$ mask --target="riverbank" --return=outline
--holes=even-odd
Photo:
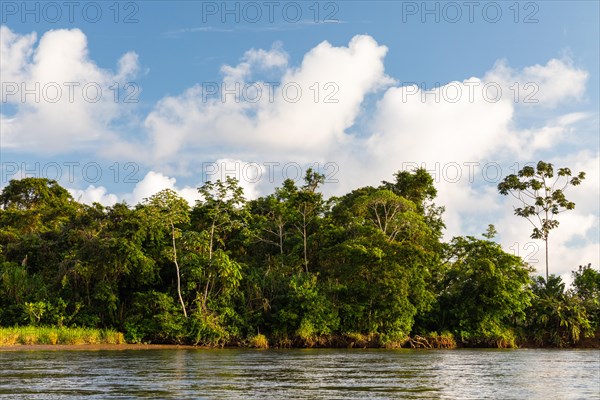
[[[24,326],[22,327],[0,327],[0,349],[8,346],[31,345],[35,346],[44,345],[54,346],[55,345],[120,345],[126,343],[124,335],[120,332],[110,329],[105,329],[61,327],[46,327]]]
[[[94,351],[117,350],[152,350],[163,349],[167,350],[190,349],[200,349],[205,347],[186,345],[153,344],[130,344],[125,343],[121,344],[90,344],[70,345],[56,344],[54,345],[40,344],[20,345],[20,344],[4,346],[0,346],[0,352],[7,351],[74,351]]]
[[[23,344],[1,345],[0,352],[19,351],[95,351],[118,350],[152,350],[215,349],[257,349],[249,346],[236,346],[214,347],[195,345],[161,344],[135,344],[131,343],[109,344],[106,343],[102,344]],[[562,348],[564,349],[600,349],[600,340],[596,339],[588,339],[581,342],[576,346]],[[475,349],[472,347],[459,346],[439,348],[429,347],[408,347],[404,346],[392,348],[396,350],[400,349],[407,350],[435,350]],[[350,346],[344,347],[336,347],[332,346],[328,347],[317,346],[310,348],[317,349],[386,349],[380,346],[376,346],[354,347]],[[552,347],[542,347],[529,344],[525,344],[516,348],[525,349],[552,349]],[[272,349],[278,350],[285,349],[307,349],[307,347],[272,347]]]
[[[434,332],[425,336],[415,335],[400,341],[382,343],[380,339],[374,335],[348,334],[344,335],[331,335],[319,337],[313,340],[279,341],[271,341],[262,334],[256,335],[245,341],[216,346],[167,343],[127,343],[123,334],[114,330],[106,329],[55,327],[26,327],[0,328],[0,351],[63,350],[133,350],[156,349],[197,349],[220,348],[256,348],[260,349],[321,348],[337,349],[346,348],[430,349],[479,348],[552,348],[547,346],[540,346],[533,342],[513,341],[491,341],[474,344],[457,342],[452,334],[446,332],[439,334]],[[600,349],[600,331],[592,338],[582,338],[577,344],[563,347],[568,348]]]

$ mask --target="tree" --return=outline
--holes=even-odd
[[[241,266],[226,254],[228,236],[233,232],[245,229],[247,224],[247,213],[245,207],[245,200],[242,187],[238,183],[237,179],[227,176],[226,181],[206,182],[198,191],[203,199],[197,201],[193,211],[193,222],[199,229],[208,232],[208,264],[206,280],[202,297],[202,307],[205,311],[210,290],[215,287],[218,275],[223,274],[231,278],[235,278],[235,288],[241,278],[240,273]]]
[[[376,228],[385,236],[388,241],[403,240],[413,240],[415,234],[421,233],[425,231],[421,216],[415,213],[415,207],[414,203],[388,190],[379,190],[371,194],[358,199],[356,207],[355,206],[356,214],[364,217],[364,223]],[[408,231],[412,231],[412,234],[408,235]]]
[[[481,240],[469,236],[465,237],[455,237],[448,246],[447,262],[442,278],[438,284],[438,327],[449,328],[460,336],[462,340],[473,345],[489,345],[493,343],[499,347],[514,346],[514,333],[509,329],[515,319],[525,317],[524,311],[529,304],[529,297],[526,289],[529,282],[531,269],[518,257],[504,252],[499,244],[486,240]]]
[[[275,193],[255,200],[249,203],[249,207],[251,215],[251,237],[257,241],[271,246],[275,246],[278,250],[281,268],[284,268],[284,249],[286,240],[291,234],[290,230],[293,220],[293,210],[290,200],[298,190],[293,181],[289,179],[284,182],[284,187],[274,189]]]
[[[437,237],[441,237],[442,231],[445,227],[442,217],[443,212],[445,211],[444,207],[436,206],[433,202],[437,194],[437,190],[434,185],[434,178],[423,168],[418,168],[413,171],[399,171],[394,174],[395,182],[382,181],[382,188],[389,190],[415,204],[417,212],[424,216],[429,226]]]
[[[83,206],[76,218],[72,219],[62,238],[62,246],[66,249],[60,265],[61,282],[59,294],[67,299],[76,300],[69,302],[71,306],[79,300],[85,299],[85,306],[79,316],[96,319],[103,326],[122,323],[127,309],[135,292],[154,280],[156,276],[154,268],[156,264],[152,258],[147,255],[142,245],[149,227],[148,210],[143,211],[128,208],[126,204],[120,203],[106,208],[96,203],[90,206]],[[154,231],[158,238],[165,231],[164,227],[154,225]]]
[[[546,257],[546,280],[548,280],[549,261],[548,256],[548,239],[550,231],[558,227],[559,223],[554,217],[565,211],[574,209],[575,203],[567,200],[564,193],[569,185],[577,187],[585,178],[585,172],[580,172],[573,177],[570,168],[558,168],[556,175],[552,164],[540,160],[535,167],[526,166],[519,171],[506,177],[498,186],[499,194],[506,195],[510,194],[520,201],[520,207],[514,208],[514,214],[526,218],[533,226],[533,232],[531,238],[544,240]]]
[[[207,227],[209,234],[209,259],[212,259],[212,254],[218,244],[225,245],[225,236],[233,230],[240,228],[244,225],[242,214],[242,210],[245,203],[243,189],[238,183],[237,179],[231,177],[227,177],[226,181],[218,180],[214,183],[210,181],[206,182],[198,191],[204,200],[197,200],[194,211],[199,217],[207,223]]]
[[[424,212],[425,202],[433,200],[437,196],[437,191],[433,183],[433,179],[429,173],[423,168],[419,168],[414,171],[399,171],[394,174],[396,181],[392,183],[391,182],[383,181],[383,186],[387,189],[391,190],[395,193],[414,203],[421,212]]]
[[[181,232],[175,225],[189,222],[189,206],[186,200],[181,197],[171,189],[164,189],[144,201],[144,207],[142,209],[150,224],[169,229],[171,238],[172,248],[172,257],[176,268],[177,280],[177,290],[180,303],[185,317],[187,318],[187,313],[181,292],[181,285],[180,270],[177,255],[176,239],[181,236]]]
[[[300,190],[296,192],[293,198],[293,202],[296,207],[296,211],[295,226],[302,239],[303,255],[305,272],[309,273],[308,246],[308,239],[311,232],[310,228],[314,226],[317,216],[322,212],[323,202],[323,198],[321,193],[317,192],[318,187],[325,182],[325,176],[309,168],[307,171],[304,179],[305,183]]]
[[[22,210],[26,210],[42,206],[42,205],[51,206],[57,206],[73,200],[68,191],[60,186],[56,181],[44,178],[26,178],[19,180],[11,180],[8,186],[5,187],[0,195],[0,204],[4,209],[8,209],[12,208]]]
[[[434,257],[429,244],[436,240],[423,215],[417,212],[415,203],[384,188],[377,189],[366,187],[354,191],[339,199],[326,216],[321,233],[320,273],[330,288],[331,296],[339,309],[340,325],[343,332],[356,332],[371,336],[376,334],[381,344],[401,343],[411,331],[416,315],[429,307],[433,298],[426,285],[430,275],[430,266]]]
[[[592,337],[593,333],[585,306],[581,298],[570,291],[565,291],[565,285],[560,276],[551,275],[545,282],[542,277],[537,277],[531,282],[532,297],[531,306],[527,310],[527,333],[531,340],[538,345],[543,346],[549,345],[559,347],[563,347],[576,344],[583,337]]]
[[[43,178],[26,178],[19,180],[11,180],[0,195],[0,248],[7,262],[0,266],[0,274],[7,289],[15,294],[15,303],[26,301],[42,301],[48,293],[57,288],[56,276],[60,264],[65,258],[65,252],[68,246],[64,239],[68,236],[69,226],[82,207],[74,201],[68,191],[60,186],[56,181]],[[19,287],[15,292],[15,284]]]
[[[592,267],[591,262],[587,265],[583,266],[580,265],[577,271],[572,271],[573,281],[573,294],[582,300],[588,315],[592,327],[596,330],[600,328],[600,273]]]

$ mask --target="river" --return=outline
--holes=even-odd
[[[281,398],[372,399],[381,398],[418,399],[600,399],[600,350],[540,350],[536,349],[502,350],[360,350],[318,349],[296,350],[232,350],[181,349],[177,350],[45,351],[0,351],[0,399],[70,399],[75,398],[102,399],[151,398],[172,399]]]

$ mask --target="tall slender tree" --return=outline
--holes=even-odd
[[[324,202],[322,194],[316,190],[324,183],[325,176],[309,168],[306,172],[304,179],[305,183],[295,194],[293,198],[293,202],[296,207],[296,217],[295,226],[302,239],[303,256],[305,272],[309,273],[308,240],[311,233],[311,229],[322,210]]]
[[[508,175],[498,186],[499,194],[506,195],[510,194],[520,201],[520,206],[514,208],[514,214],[526,218],[533,226],[532,239],[542,239],[545,243],[546,282],[548,279],[549,262],[548,257],[548,239],[550,231],[558,227],[559,223],[555,218],[558,214],[575,208],[575,203],[568,200],[565,196],[565,192],[568,186],[578,186],[585,178],[585,172],[580,172],[574,176],[569,168],[560,168],[555,172],[553,164],[539,160],[535,168],[527,165],[515,174]]]
[[[227,177],[225,181],[207,182],[197,190],[203,199],[197,201],[192,213],[193,223],[198,229],[207,231],[208,237],[208,264],[206,270],[207,274],[202,297],[202,309],[206,309],[207,302],[211,291],[216,285],[219,272],[230,271],[225,274],[231,276],[239,276],[240,264],[231,261],[226,253],[229,237],[233,232],[245,229],[247,224],[247,212],[245,207],[246,201],[244,197],[243,189],[235,178]]]
[[[177,255],[176,239],[181,236],[181,231],[175,225],[189,222],[189,206],[186,200],[181,197],[171,189],[165,189],[145,200],[144,204],[146,207],[142,209],[149,223],[158,225],[169,230],[171,239],[172,253],[173,262],[176,268],[178,297],[185,317],[187,318],[187,313],[181,292],[181,281],[180,270]]]

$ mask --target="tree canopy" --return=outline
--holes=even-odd
[[[598,272],[590,264],[574,272],[574,288],[567,290],[560,278],[550,276],[543,287],[523,260],[506,252],[492,240],[496,231],[491,225],[481,239],[469,236],[442,241],[443,209],[434,204],[436,193],[431,176],[423,170],[397,172],[394,182],[383,182],[379,187],[360,187],[342,196],[325,199],[320,191],[324,176],[310,169],[301,183],[287,180],[270,194],[247,202],[236,179],[206,183],[198,189],[201,199],[192,205],[168,188],[131,207],[122,202],[110,207],[79,204],[55,181],[31,178],[11,181],[0,193],[0,326],[24,324],[113,328],[124,332],[129,342],[182,343],[221,346],[267,342],[274,346],[416,346],[426,342],[410,338],[429,338],[430,342],[471,346],[512,346],[529,343],[558,346],[572,345],[593,334],[600,324]],[[548,164],[541,164],[539,171],[528,169],[501,186],[501,191],[537,192],[546,190],[552,171]],[[551,214],[573,206],[550,185],[551,192],[522,214],[546,210]],[[569,184],[577,184],[584,176],[569,179]],[[558,176],[569,177],[571,172],[561,169]]]

